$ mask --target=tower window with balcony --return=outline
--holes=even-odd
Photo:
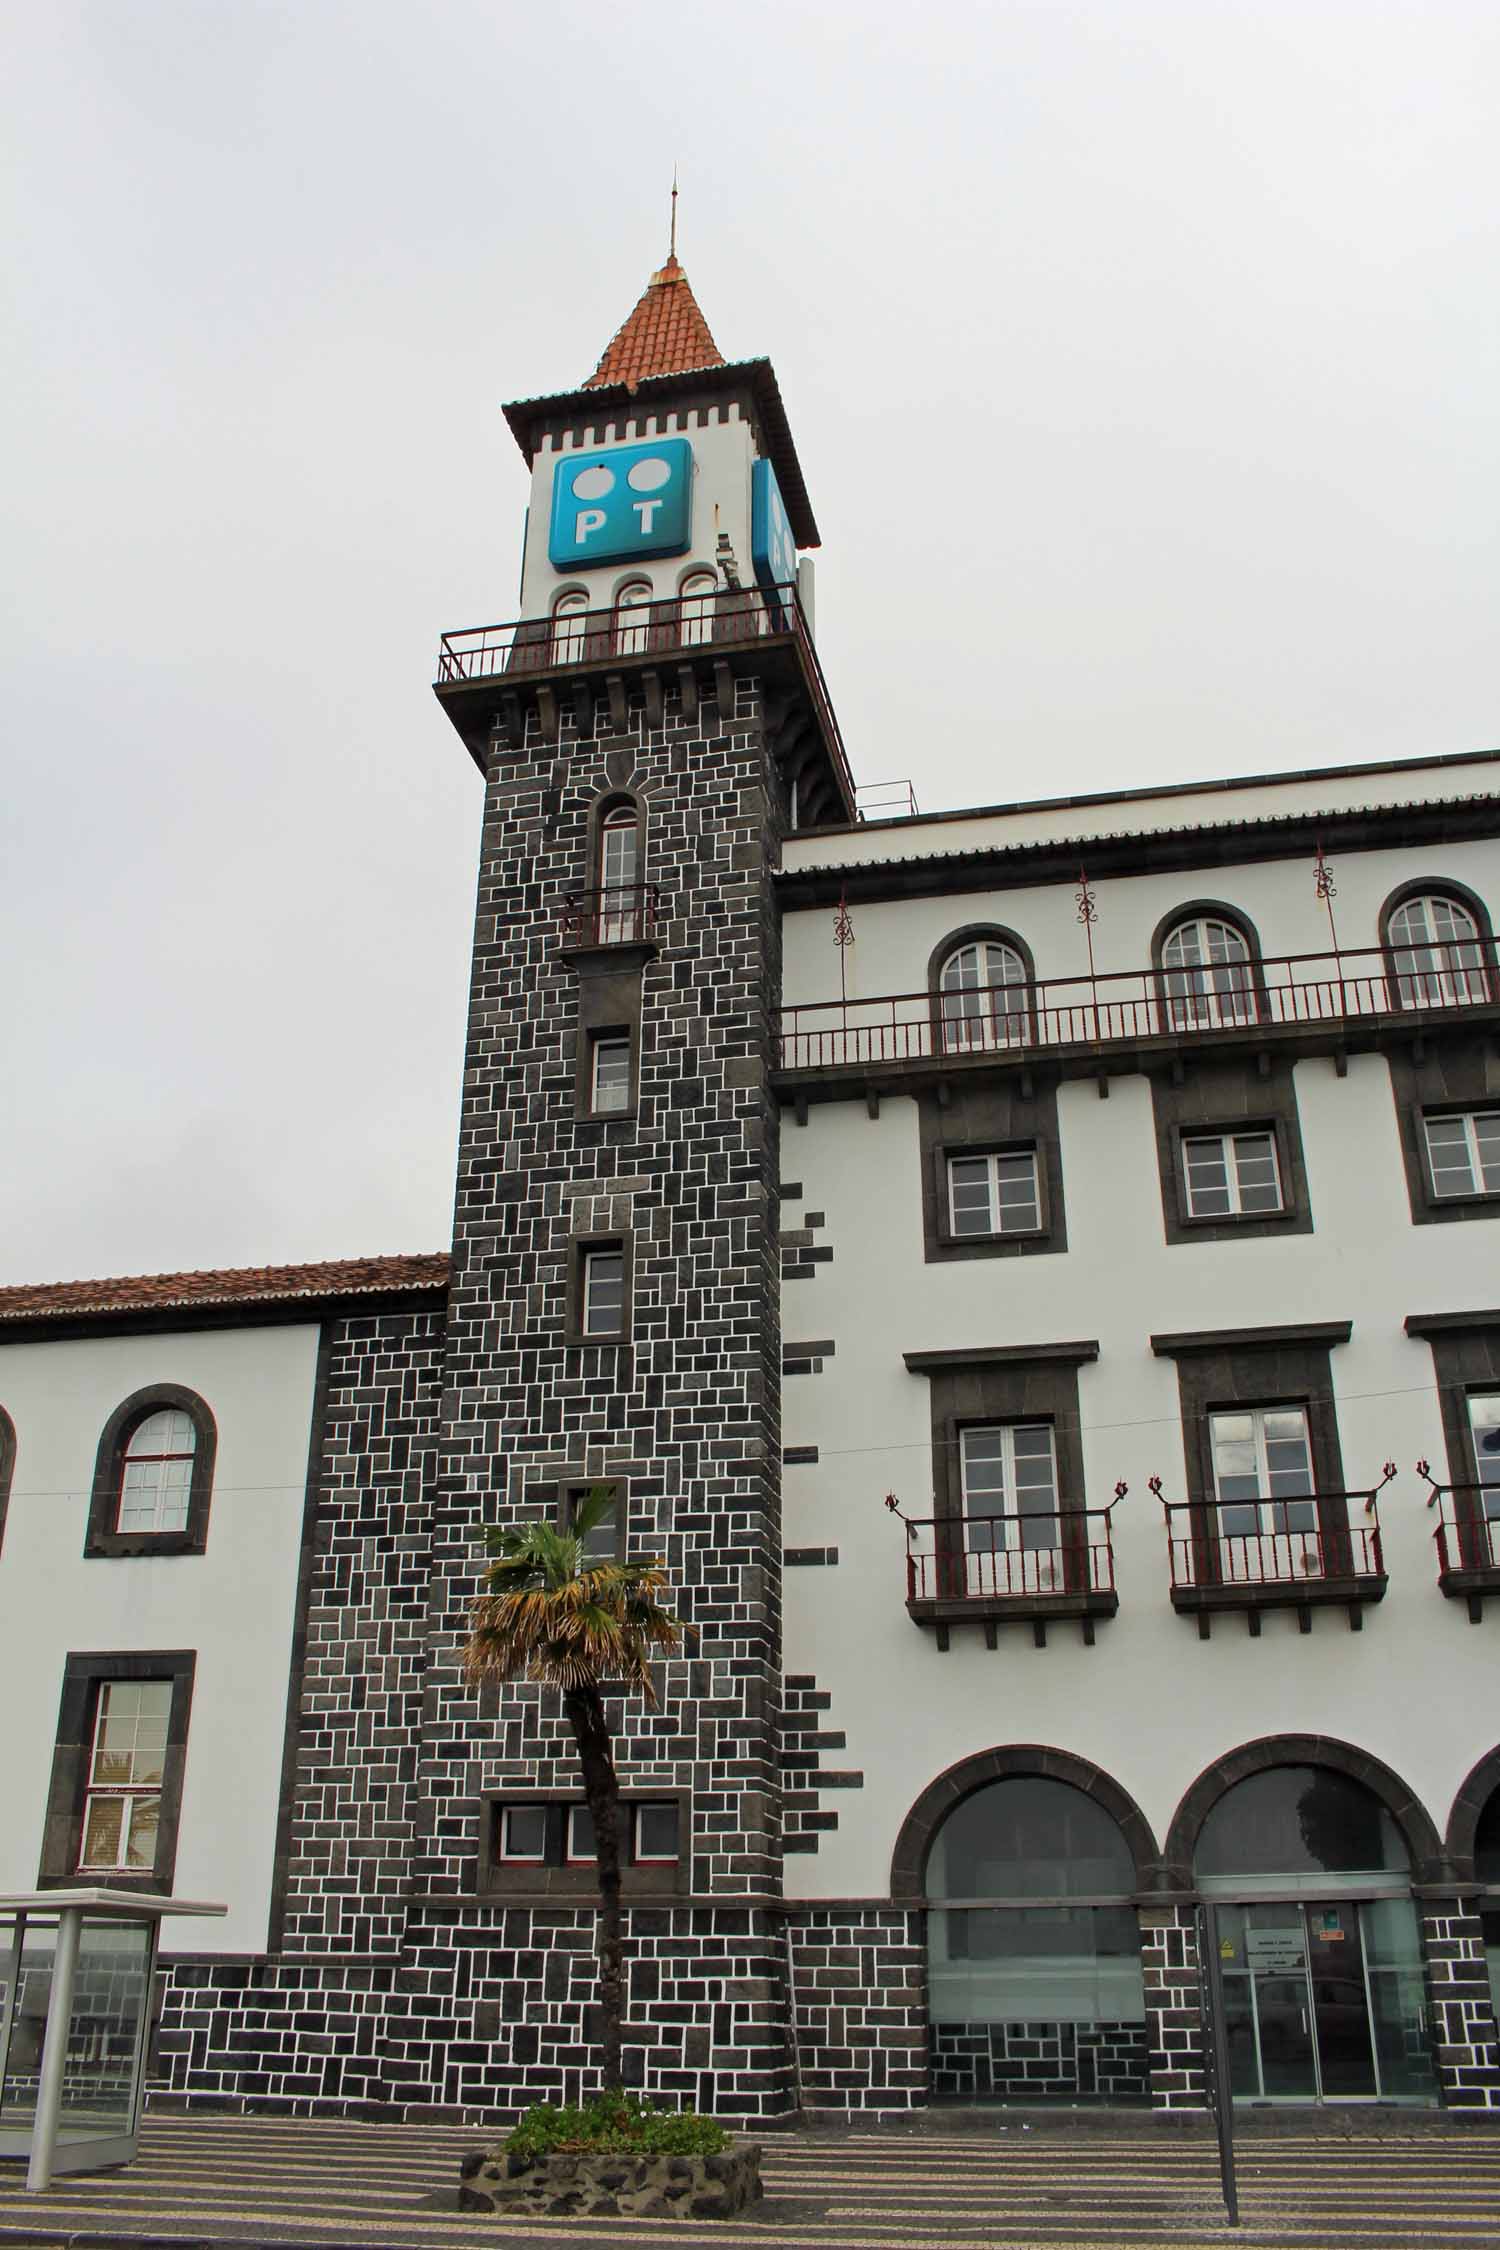
[[[1027,964],[1016,947],[998,940],[984,940],[960,945],[946,956],[940,972],[939,1015],[942,1047],[949,1052],[971,1052],[1010,1048],[1028,1043],[1033,1037],[1034,1000]]]
[[[1396,1006],[1407,1009],[1449,1007],[1485,1002],[1490,996],[1483,935],[1476,914],[1455,896],[1434,892],[1409,896],[1386,917],[1386,939]]]
[[[1424,1116],[1423,1123],[1432,1191],[1436,1197],[1500,1195],[1500,1110],[1478,1110]]]
[[[640,821],[636,805],[624,800],[608,807],[599,826],[597,940],[602,943],[626,942],[642,935],[642,914]]]
[[[1034,1149],[949,1157],[947,1165],[950,1226],[953,1237],[960,1240],[1035,1231],[1041,1226],[1041,1204],[1037,1154]]]
[[[646,653],[649,643],[653,589],[647,580],[630,581],[618,591],[615,602],[614,639],[615,653],[622,656],[632,656]]]
[[[1182,1136],[1182,1155],[1187,1213],[1193,1219],[1265,1215],[1283,1209],[1283,1197],[1274,1131]]]
[[[1256,1022],[1258,1011],[1251,947],[1243,930],[1226,919],[1206,915],[1184,918],[1173,925],[1162,942],[1160,954],[1167,1022],[1173,1031],[1231,1028]]]
[[[682,643],[691,646],[706,644],[713,639],[718,582],[712,572],[694,572],[684,580],[679,593],[679,608]]]
[[[589,597],[582,589],[575,589],[560,594],[552,606],[552,660],[557,663],[577,662],[583,658]]]

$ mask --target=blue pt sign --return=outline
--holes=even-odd
[[[690,542],[692,451],[687,438],[665,438],[646,444],[562,456],[555,468],[548,557],[555,570],[570,571],[606,563],[686,552]]]
[[[797,548],[772,464],[764,458],[753,462],[751,545],[753,567],[758,581],[764,588],[795,583],[797,572]]]

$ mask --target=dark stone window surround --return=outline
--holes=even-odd
[[[1500,1105],[1500,1054],[1492,1037],[1447,1026],[1386,1051],[1413,1224],[1447,1224],[1500,1218],[1500,1194],[1484,1192],[1439,1197],[1433,1191],[1423,1118]]]
[[[1164,946],[1174,930],[1187,921],[1210,919],[1223,922],[1236,929],[1246,943],[1248,972],[1258,1020],[1269,1021],[1271,1013],[1265,982],[1262,949],[1256,926],[1242,910],[1216,898],[1197,898],[1179,902],[1160,919],[1151,938],[1150,953],[1164,1029],[1170,1028],[1168,982],[1169,970],[1164,960]]]
[[[648,881],[648,816],[644,793],[632,787],[610,785],[601,791],[590,806],[587,817],[587,887],[594,888],[602,885],[602,850],[605,825],[611,815],[625,808],[633,810],[636,817],[636,849],[637,883]]]
[[[613,1349],[630,1343],[632,1336],[633,1284],[633,1239],[629,1229],[577,1235],[570,1239],[567,1292],[565,1344],[570,1348]],[[613,1333],[587,1335],[583,1332],[585,1259],[590,1251],[620,1251],[623,1260],[621,1328]]]
[[[925,1906],[925,1878],[930,1849],[945,1818],[966,1798],[995,1781],[1019,1777],[1040,1777],[1058,1780],[1080,1789],[1114,1819],[1130,1849],[1140,1892],[1160,1889],[1160,1856],[1149,1824],[1132,1798],[1106,1772],[1086,1760],[1050,1746],[1025,1744],[999,1747],[963,1759],[945,1771],[922,1792],[903,1821],[893,1852],[890,1881],[892,1903]]]
[[[175,1867],[185,1755],[196,1662],[193,1651],[69,1653],[65,1663],[38,1881],[39,1889],[77,1885],[84,1809],[100,1684],[122,1681],[171,1680],[172,1687],[155,1862],[150,1874],[111,1873],[107,1887],[138,1891],[170,1891]]]
[[[16,1438],[14,1425],[4,1408],[0,1406],[0,1550],[2,1550],[16,1453]]]
[[[1456,1795],[1449,1819],[1446,1838],[1447,1850],[1456,1878],[1461,1884],[1478,1884],[1475,1855],[1479,1823],[1492,1797],[1500,1787],[1500,1746],[1480,1759],[1464,1779]]]
[[[1215,1411],[1296,1405],[1306,1410],[1320,1522],[1330,1563],[1326,1578],[1345,1582],[1352,1572],[1347,1505],[1340,1495],[1345,1484],[1329,1358],[1331,1348],[1350,1339],[1352,1322],[1316,1322],[1273,1328],[1253,1328],[1152,1335],[1153,1353],[1176,1360],[1180,1395],[1189,1524],[1210,1570],[1215,1560],[1217,1503],[1208,1417]],[[1223,1587],[1235,1605],[1248,1609],[1285,1599],[1286,1589],[1278,1583],[1238,1582]],[[1298,1587],[1304,1598],[1315,1598],[1322,1588]]]
[[[927,984],[931,999],[931,1040],[933,1056],[939,1058],[944,1055],[942,971],[950,957],[966,946],[989,942],[1006,946],[1018,955],[1024,967],[1026,1000],[1024,1011],[1027,1027],[1027,1042],[1034,1047],[1038,1033],[1035,959],[1028,944],[1013,928],[995,923],[983,922],[961,926],[946,935],[932,952],[928,961]],[[1015,1062],[1028,1051],[1027,1047],[968,1048],[955,1045],[952,1053],[967,1058],[981,1054]]]
[[[1056,1073],[1017,1063],[1016,1050],[1004,1049],[995,1053],[1013,1066],[1002,1074],[979,1076],[917,1093],[925,1263],[1066,1252],[1067,1247]],[[957,1237],[952,1233],[947,1166],[951,1158],[1030,1150],[1036,1158],[1040,1224],[1036,1229],[976,1237]]]
[[[1433,1822],[1420,1801],[1394,1771],[1372,1755],[1332,1737],[1290,1734],[1263,1738],[1245,1744],[1209,1763],[1189,1787],[1171,1820],[1163,1856],[1165,1879],[1170,1886],[1191,1892],[1195,1884],[1194,1857],[1202,1825],[1221,1796],[1236,1783],[1279,1765],[1313,1765],[1335,1770],[1362,1784],[1388,1808],[1408,1847],[1413,1885],[1445,1885],[1450,1878],[1441,1842]]]
[[[564,954],[578,975],[578,1010],[575,1062],[575,1114],[598,1127],[634,1130],[640,1095],[643,975],[645,967],[661,950],[653,938],[637,938],[614,942],[569,946]],[[648,790],[635,785],[630,753],[611,753],[604,764],[608,779],[588,810],[584,884],[592,889],[600,883],[602,838],[605,819],[610,812],[628,804],[636,811],[638,882],[647,882]],[[626,1109],[598,1113],[593,1107],[593,1045],[597,1035],[628,1038],[631,1064],[629,1096]]]
[[[1207,1059],[1149,1073],[1166,1242],[1170,1245],[1313,1232],[1313,1223],[1296,1099],[1293,1057],[1262,1055],[1254,1060]],[[1193,1136],[1258,1131],[1274,1135],[1284,1208],[1270,1213],[1193,1217],[1188,1206],[1184,1141]]]
[[[129,1557],[201,1554],[205,1551],[217,1440],[216,1425],[210,1408],[197,1393],[176,1384],[160,1383],[136,1391],[116,1408],[103,1429],[98,1447],[83,1552],[86,1557]],[[187,1523],[180,1531],[123,1532],[116,1529],[126,1448],[133,1430],[151,1414],[162,1409],[182,1410],[193,1424],[196,1440],[191,1474]]]
[[[1448,1469],[1448,1482],[1457,1487],[1476,1485],[1480,1480],[1468,1413],[1468,1400],[1472,1394],[1500,1392],[1500,1307],[1485,1310],[1431,1315],[1409,1314],[1404,1324],[1407,1335],[1428,1342],[1434,1362]],[[1452,1494],[1466,1581],[1471,1574],[1500,1592],[1500,1571],[1491,1563],[1486,1521],[1476,1492],[1458,1490]],[[1444,1592],[1478,1591],[1466,1586],[1444,1586]]]
[[[1449,897],[1468,911],[1475,923],[1487,990],[1486,997],[1493,1000],[1500,984],[1500,972],[1489,911],[1482,897],[1461,881],[1430,873],[1405,881],[1389,894],[1381,907],[1378,919],[1379,942],[1384,958],[1391,1009],[1401,1010],[1404,1005],[1396,964],[1396,950],[1390,935],[1390,920],[1403,904],[1417,897]]]
[[[582,1788],[540,1790],[522,1785],[489,1789],[481,1796],[478,1821],[478,1891],[481,1896],[502,1898],[511,1903],[543,1903],[597,1897],[597,1872],[593,1861],[569,1863],[564,1860],[567,1809],[585,1803]],[[643,1781],[621,1786],[621,1810],[644,1802],[677,1804],[679,1857],[674,1863],[622,1861],[622,1896],[628,1901],[655,1897],[670,1898],[689,1893],[691,1873],[691,1791],[668,1784],[657,1787]],[[505,1806],[557,1808],[548,1825],[545,1863],[505,1861],[499,1857],[499,1822]]]
[[[628,1550],[629,1510],[628,1481],[625,1477],[611,1473],[591,1477],[584,1472],[565,1471],[560,1478],[526,1482],[525,1501],[528,1508],[541,1508],[561,1531],[571,1530],[573,1495],[585,1495],[597,1486],[608,1486],[613,1490],[616,1500],[613,1522],[616,1538],[616,1558],[624,1562]]]

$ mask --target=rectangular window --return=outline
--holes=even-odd
[[[507,1806],[502,1809],[500,1828],[500,1857],[513,1863],[543,1864],[546,1856],[547,1807],[543,1806]]]
[[[589,1337],[617,1337],[624,1333],[624,1256],[620,1249],[597,1249],[584,1253],[583,1278],[582,1333]]]
[[[618,1487],[611,1487],[610,1507],[583,1537],[582,1558],[586,1565],[619,1560],[621,1552]],[[566,1523],[570,1531],[581,1509],[599,1487],[595,1485],[582,1484],[569,1487],[565,1496]]]
[[[1475,1528],[1480,1549],[1479,1560],[1500,1568],[1500,1392],[1470,1394],[1467,1401],[1470,1436],[1480,1490],[1476,1496],[1483,1521],[1483,1529]]]
[[[1245,1581],[1322,1574],[1311,1448],[1306,1410],[1299,1406],[1283,1406],[1212,1412],[1209,1424],[1224,1576]]]
[[[1500,1193],[1500,1111],[1474,1111],[1423,1117],[1433,1192],[1436,1197]]]
[[[566,1857],[570,1864],[585,1862],[592,1864],[596,1861],[595,1829],[592,1814],[586,1804],[576,1804],[567,1808]]]
[[[659,1864],[675,1863],[679,1857],[679,1808],[675,1802],[639,1804],[635,1814],[635,1859],[636,1863]]]
[[[98,1688],[93,1741],[89,1760],[79,1862],[80,1871],[122,1871],[150,1874],[155,1864],[173,1687],[171,1680],[103,1681]]]
[[[1182,1145],[1188,1214],[1194,1218],[1260,1215],[1284,1208],[1275,1136],[1271,1131],[1184,1136]]]
[[[591,1108],[594,1114],[624,1113],[630,1106],[631,1079],[630,1037],[612,1034],[596,1037],[593,1042],[591,1089]]]
[[[1037,1422],[969,1427],[961,1432],[960,1451],[967,1594],[971,1595],[1046,1592],[1061,1584],[1055,1444],[1051,1423]]]
[[[1036,1151],[1021,1151],[949,1158],[948,1175],[951,1230],[955,1239],[1033,1231],[1040,1227],[1040,1197]]]

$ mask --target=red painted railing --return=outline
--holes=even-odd
[[[1500,1572],[1500,1485],[1476,1483],[1438,1484],[1430,1475],[1427,1461],[1417,1462],[1417,1471],[1429,1485],[1428,1506],[1439,1510],[1433,1534],[1440,1578],[1461,1571]]]
[[[759,640],[785,636],[795,642],[801,654],[809,690],[852,817],[856,794],[840,729],[795,582],[768,588],[736,589],[722,587],[711,597],[701,596],[552,615],[448,632],[441,636],[436,685],[441,689],[503,677],[529,676],[603,661],[640,662],[657,656],[682,660]]]
[[[1376,1494],[1395,1472],[1392,1467],[1380,1486],[1367,1490],[1235,1504],[1166,1502],[1156,1479],[1150,1482],[1166,1513],[1171,1588],[1315,1586],[1319,1581],[1384,1577],[1384,1568]],[[1242,1525],[1247,1514],[1257,1519],[1252,1529]]]
[[[1063,1503],[1055,1514],[1006,1514],[926,1519],[903,1518],[907,1535],[907,1601],[994,1601],[1114,1590],[1111,1509],[1074,1509]]]
[[[565,895],[561,909],[561,934],[563,945],[584,946],[637,942],[654,937],[659,921],[660,893],[654,885],[615,885]]]
[[[1283,1026],[1341,1022],[1404,1013],[1456,1010],[1500,999],[1500,974],[1490,942],[1424,946],[1417,966],[1405,954],[1380,948],[1280,957],[1248,963],[1148,969],[1066,977],[947,993],[928,990],[869,999],[853,998],[787,1006],[781,1015],[780,1060],[787,1069],[825,1068],[1023,1053],[1030,1049],[1092,1048],[1153,1038],[1209,1035]]]

